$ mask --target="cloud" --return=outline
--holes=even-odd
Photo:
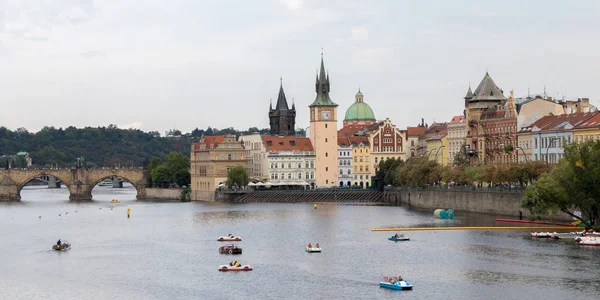
[[[140,121],[136,121],[134,122],[129,124],[125,124],[117,125],[119,129],[140,129],[142,125],[142,122]]]
[[[305,1],[301,0],[280,0],[280,2],[284,5],[290,10],[297,10],[302,8],[304,3],[303,2]]]
[[[45,42],[50,40],[49,38],[41,36],[26,36],[24,39],[26,40],[38,42]]]
[[[107,54],[103,51],[99,50],[91,50],[89,51],[88,51],[80,53],[80,55],[86,58],[91,58],[100,56],[104,56]]]
[[[351,40],[357,41],[361,41],[369,39],[368,38],[369,32],[367,28],[363,27],[353,27],[351,30],[352,35]]]
[[[421,32],[425,35],[432,36],[437,35],[438,32],[436,30],[432,29],[425,29]]]

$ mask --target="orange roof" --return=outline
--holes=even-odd
[[[338,137],[338,146],[342,147],[346,147],[350,146],[350,142],[348,138],[346,137]]]
[[[267,151],[313,151],[313,148],[309,138],[300,138],[293,136],[270,136],[264,135],[262,138],[263,143]]]
[[[450,124],[456,124],[465,122],[465,117],[464,115],[460,115],[458,116],[454,116],[451,121]]]
[[[424,134],[427,129],[427,127],[407,127],[407,137],[410,136],[420,136]]]
[[[543,117],[535,122],[528,127],[536,127],[543,131],[548,131],[563,130],[566,125],[568,124],[574,127],[581,128],[590,128],[588,127],[580,127],[578,126],[587,123],[589,124],[587,126],[593,126],[589,120],[590,119],[598,114],[597,112],[587,112],[583,113],[562,114],[558,115],[548,115]]]
[[[368,145],[368,141],[367,137],[363,136],[351,136],[353,137],[348,137],[349,141],[351,144],[355,144],[357,145],[361,143],[364,143]]]
[[[362,130],[367,128],[367,126],[359,125],[347,125],[342,128],[343,129],[338,130],[338,137],[348,137],[356,135],[358,132]]]
[[[221,136],[204,136],[204,141],[207,148],[210,148],[211,143],[214,147],[218,146],[219,143],[223,141],[225,136],[223,135],[219,135]],[[194,143],[194,150],[196,151],[200,149],[200,143]]]
[[[574,128],[576,129],[597,128],[600,127],[600,114],[595,114],[594,116],[584,121],[584,122],[579,125]]]

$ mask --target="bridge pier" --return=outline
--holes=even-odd
[[[0,202],[20,201],[21,199],[19,191],[19,186],[10,178],[6,177],[0,181]]]
[[[114,177],[112,180],[113,188],[123,188],[123,183],[120,178]]]
[[[48,176],[48,188],[60,188],[60,183],[57,179],[56,177],[52,176]]]

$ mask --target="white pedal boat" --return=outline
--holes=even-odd
[[[219,267],[219,271],[225,272],[230,271],[252,271],[252,266],[250,265],[242,265],[238,267],[227,265],[220,265]]]
[[[531,237],[538,238],[551,238],[553,235],[553,233],[549,232],[534,232],[530,233]]]
[[[575,240],[580,244],[578,245],[587,246],[600,246],[600,239],[599,237],[591,236],[586,236],[582,237],[579,237]]]
[[[218,241],[242,241],[242,238],[239,236],[219,236],[217,240]]]
[[[321,252],[321,248],[319,247],[320,248],[312,247],[313,248],[306,247],[306,252],[313,253],[319,253]]]

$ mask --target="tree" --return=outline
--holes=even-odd
[[[190,166],[190,164],[189,157],[180,153],[176,152],[170,152],[170,153],[166,155],[166,166],[175,174],[176,172],[184,170],[185,171],[189,170]]]
[[[526,189],[523,199],[523,206],[527,208],[535,215],[543,215],[557,211],[561,211],[583,222],[589,221],[592,225],[600,223],[600,185],[597,181],[600,177],[600,141],[589,141],[581,144],[575,143],[565,146],[565,155],[558,163],[556,167],[536,181]]]
[[[174,176],[173,175],[168,168],[164,165],[160,165],[153,169],[153,170],[151,175],[154,185],[160,187],[164,188],[169,186],[173,181]]]
[[[245,167],[241,166],[235,166],[229,169],[226,184],[228,186],[245,186],[249,183],[249,178]]]
[[[453,160],[453,164],[456,165],[468,165],[470,162],[468,154],[466,150],[466,146],[467,145],[463,144],[460,149],[460,151],[456,153]]]

